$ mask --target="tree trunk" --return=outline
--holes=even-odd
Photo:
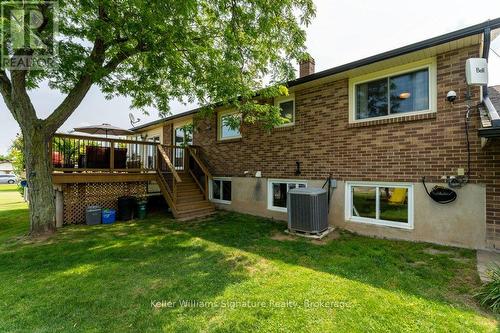
[[[30,234],[35,235],[55,232],[55,193],[53,189],[51,170],[52,170],[51,159],[49,156],[49,136],[45,134],[43,130],[35,127],[32,129],[24,129],[23,132],[26,169],[26,174],[28,185],[28,190],[30,214]]]

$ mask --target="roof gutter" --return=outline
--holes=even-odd
[[[500,28],[500,18],[491,20],[472,26],[419,42],[359,60],[347,64],[332,68],[306,76],[288,82],[289,87],[295,86],[329,76],[357,68],[377,62],[418,51],[431,47],[443,44],[452,41],[471,36],[484,33],[486,37],[486,31],[488,31],[488,40],[487,51],[489,54],[489,42],[491,29]],[[483,48],[483,54],[486,49],[487,48]]]
[[[484,37],[483,57],[488,59],[492,29],[500,28],[500,18],[491,20],[469,27],[443,35],[419,42],[359,60],[309,75],[287,82],[287,86],[291,87],[354,69],[380,61],[403,55],[463,38],[483,33]],[[490,118],[494,127],[500,127],[500,116],[489,99],[487,86],[483,91],[483,101],[490,114]],[[192,114],[197,113],[201,108],[193,110],[175,115],[136,127],[130,130],[137,131],[159,124],[165,121]]]

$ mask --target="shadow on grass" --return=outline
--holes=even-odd
[[[134,326],[154,328],[162,327],[167,322],[173,322],[180,316],[197,314],[208,309],[194,308],[162,308],[156,309],[151,306],[151,301],[210,300],[220,294],[229,285],[243,281],[247,277],[244,267],[232,261],[214,245],[207,244],[181,231],[169,229],[173,222],[161,223],[156,220],[150,223],[146,222],[120,223],[110,226],[103,225],[94,227],[76,226],[65,228],[58,234],[43,242],[34,242],[27,244],[8,244],[0,249],[0,278],[3,286],[0,290],[0,312],[7,316],[0,320],[0,331],[10,331],[16,327],[25,330],[55,331],[80,330],[86,331],[90,329],[121,331]],[[93,317],[98,318],[96,322],[88,319]]]
[[[208,301],[222,297],[256,297],[262,299],[288,297],[303,298],[316,291],[307,288],[318,288],[317,278],[332,284],[340,282],[344,285],[325,286],[324,294],[333,293],[375,303],[361,304],[351,312],[321,313],[323,323],[336,320],[345,327],[359,329],[365,325],[397,326],[413,309],[415,317],[451,312],[455,305],[465,311],[454,313],[452,319],[441,318],[437,328],[444,328],[450,321],[458,328],[465,322],[468,328],[477,328],[477,313],[459,295],[467,296],[475,283],[474,251],[453,250],[462,260],[456,261],[449,255],[433,255],[423,252],[430,244],[389,241],[344,234],[338,239],[321,246],[304,239],[276,240],[271,236],[284,231],[285,224],[261,218],[233,213],[220,213],[209,219],[189,222],[172,221],[161,214],[152,215],[148,220],[97,226],[72,226],[61,230],[53,238],[40,242],[0,245],[0,311],[4,316],[0,323],[0,331],[92,331],[130,331],[167,330],[186,331],[209,330],[210,324],[222,329],[225,323],[240,327],[257,329],[276,322],[270,329],[300,327],[305,323],[316,325],[307,310],[294,312],[295,319],[291,319],[288,310],[266,309],[227,311],[214,308],[151,308],[151,301],[167,301],[190,300]],[[396,302],[385,308],[395,317],[384,318],[383,302]],[[421,321],[428,330],[436,318]],[[404,295],[411,295],[410,302],[406,305]],[[366,293],[371,291],[376,295],[374,301]],[[418,328],[410,316],[410,327]],[[259,265],[261,258],[272,263]],[[374,291],[369,286],[392,292]],[[429,301],[421,304],[420,298]]]
[[[468,309],[477,307],[471,296],[480,284],[475,265],[475,251],[464,249],[444,247],[430,244],[369,238],[348,233],[342,233],[340,238],[318,245],[309,240],[298,237],[279,240],[271,236],[285,232],[286,224],[282,222],[251,216],[232,213],[226,213],[223,217],[217,216],[204,223],[180,228],[187,231],[192,237],[198,237],[227,247],[231,247],[252,253],[272,261],[276,261],[334,275],[391,291],[398,291],[433,301],[461,306]],[[430,248],[445,249],[444,254],[433,255],[424,251]]]

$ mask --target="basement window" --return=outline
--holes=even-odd
[[[413,185],[396,183],[376,183],[348,182],[346,185],[346,194],[345,217],[347,221],[395,227],[407,229],[413,229]]]
[[[230,178],[213,178],[210,184],[210,188],[211,198],[213,202],[221,203],[226,204],[230,204],[232,199],[232,182]]]
[[[287,194],[289,190],[297,188],[306,188],[308,183],[304,181],[294,180],[286,180],[272,179],[268,181],[268,209],[271,210],[283,212],[287,212]]]

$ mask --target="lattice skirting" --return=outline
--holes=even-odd
[[[66,184],[63,186],[64,220],[64,224],[72,224],[85,223],[85,212],[87,207],[93,205],[97,205],[103,208],[108,208],[117,209],[117,202],[119,197],[124,196],[134,196],[140,198],[145,198],[147,193],[147,182],[130,182],[128,183],[94,183]]]

